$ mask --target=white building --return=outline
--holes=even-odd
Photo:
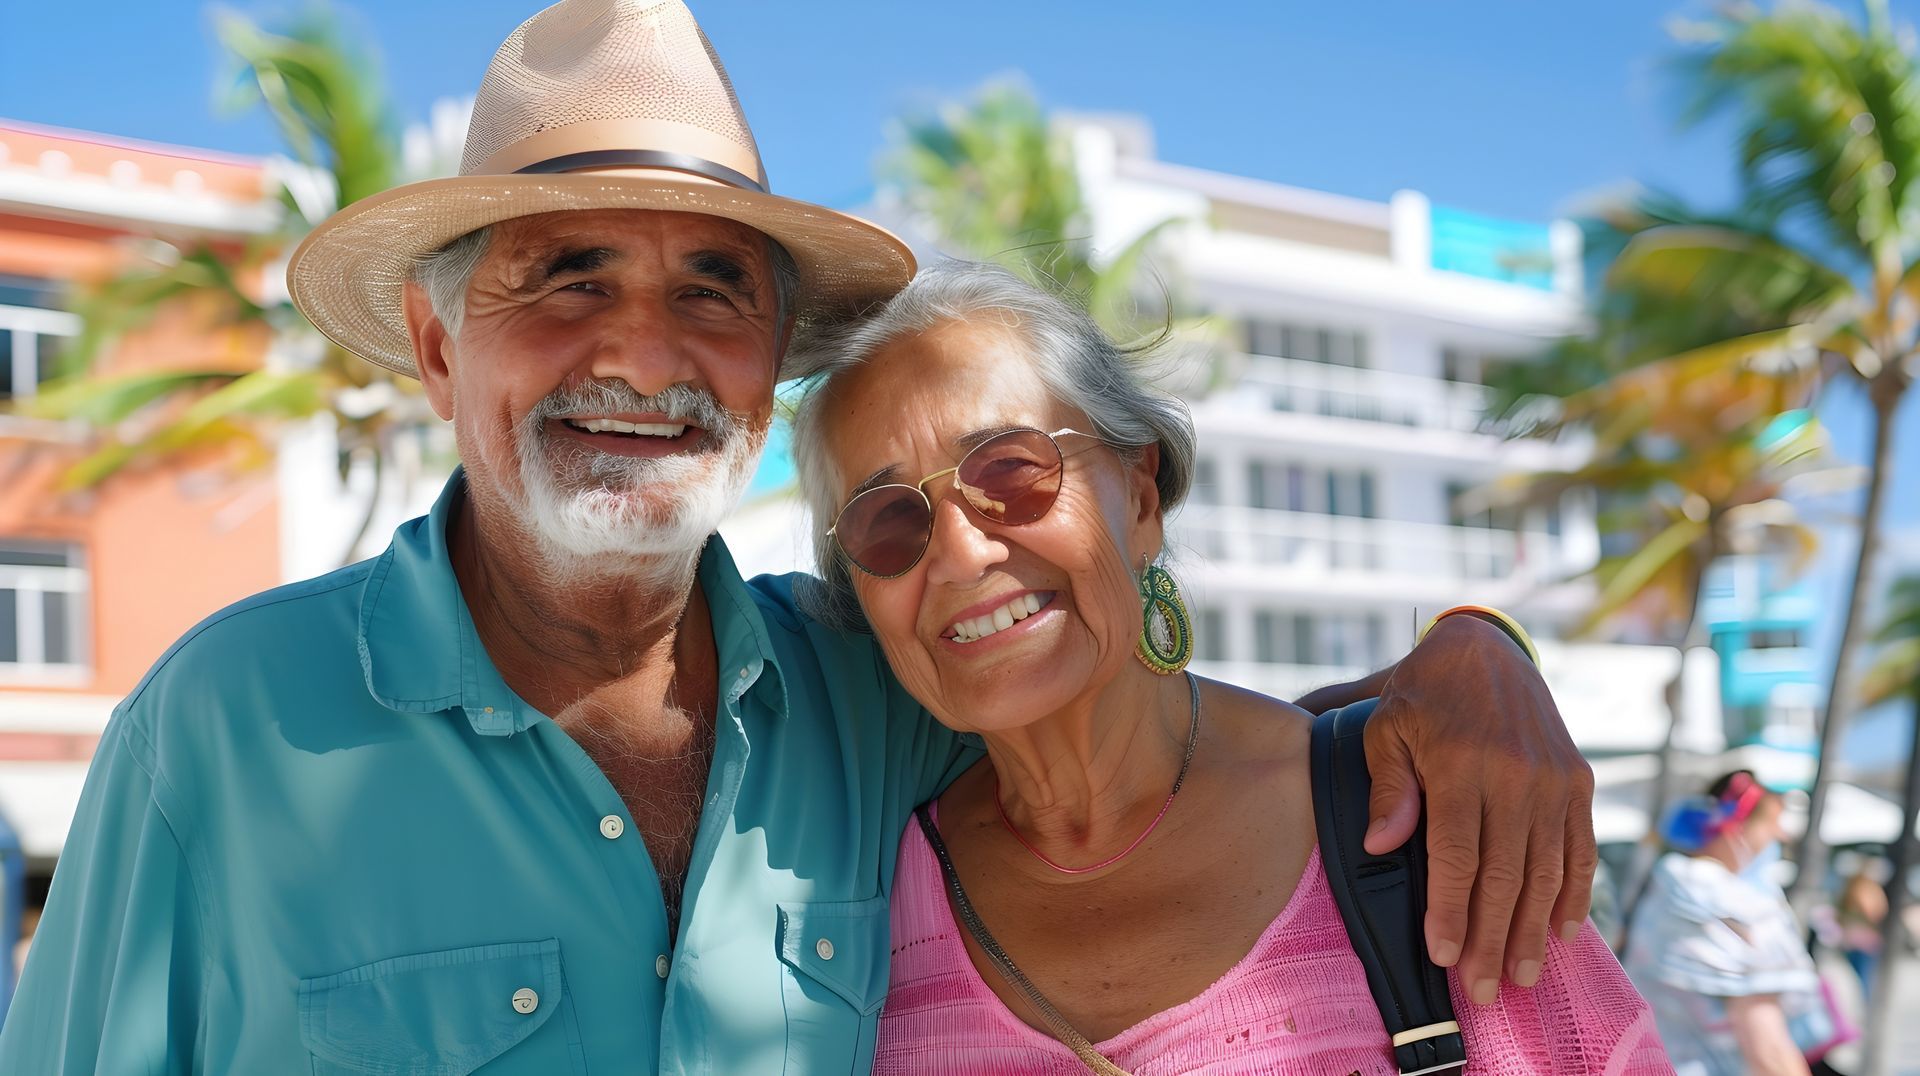
[[[1528,360],[1552,337],[1577,330],[1581,316],[1581,235],[1571,222],[1529,226],[1448,210],[1409,190],[1382,204],[1179,166],[1154,159],[1150,136],[1137,122],[1074,121],[1071,130],[1096,249],[1112,251],[1169,217],[1156,251],[1158,271],[1179,306],[1202,311],[1228,357],[1188,367],[1180,377],[1201,434],[1196,490],[1172,526],[1173,568],[1190,600],[1202,671],[1286,698],[1378,667],[1406,652],[1424,618],[1450,605],[1471,601],[1506,608],[1541,639],[1546,671],[1577,742],[1595,758],[1657,749],[1667,721],[1661,693],[1680,659],[1670,647],[1556,643],[1591,604],[1591,583],[1569,581],[1601,555],[1592,503],[1576,495],[1554,506],[1507,513],[1464,512],[1457,495],[1506,475],[1577,466],[1583,446],[1507,440],[1490,418],[1482,375],[1491,363]],[[1711,651],[1689,662],[1683,744],[1703,752],[1722,747]],[[1645,819],[1623,787],[1616,827],[1627,838]],[[1644,765],[1619,765],[1622,786],[1641,782]]]

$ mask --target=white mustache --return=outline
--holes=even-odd
[[[591,380],[557,390],[545,398],[531,410],[523,421],[541,437],[545,436],[544,424],[550,419],[572,414],[607,414],[621,412],[662,413],[672,420],[696,426],[706,431],[716,448],[728,444],[746,427],[745,419],[723,407],[709,390],[683,383],[674,384],[651,396],[641,394],[622,380]]]

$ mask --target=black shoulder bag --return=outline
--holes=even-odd
[[[1378,700],[1370,699],[1324,713],[1314,721],[1311,743],[1311,766],[1317,832],[1323,866],[1353,948],[1365,969],[1369,986],[1392,1044],[1401,1076],[1440,1073],[1466,1066],[1465,1045],[1452,1008],[1446,973],[1429,959],[1423,930],[1427,885],[1424,820],[1408,843],[1382,857],[1368,854],[1362,846],[1369,819],[1371,783],[1362,734]]]

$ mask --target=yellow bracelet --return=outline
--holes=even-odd
[[[1538,650],[1528,634],[1515,619],[1492,607],[1476,605],[1460,605],[1445,610],[1430,619],[1416,639],[1416,645],[1425,638],[1439,621],[1449,616],[1464,613],[1475,613],[1486,617],[1513,639],[1537,667],[1541,663]]]

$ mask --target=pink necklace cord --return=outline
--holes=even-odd
[[[1095,872],[1118,863],[1140,847],[1155,830],[1167,814],[1183,784],[1195,752],[1200,714],[1200,697],[1197,679],[1188,673],[1191,692],[1191,713],[1189,734],[1182,763],[1167,799],[1147,828],[1125,848],[1116,854],[1093,865],[1075,868],[1064,866],[1054,861],[1025,839],[1005,811],[997,771],[994,776],[994,800],[1000,820],[1005,828],[1021,846],[1048,867],[1061,874],[1078,875]]]

